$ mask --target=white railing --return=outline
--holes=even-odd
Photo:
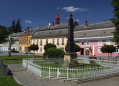
[[[46,78],[60,79],[65,80],[77,80],[75,81],[80,80],[87,79],[91,78],[100,77],[106,76],[114,74],[119,73],[119,69],[118,64],[115,66],[108,66],[107,68],[107,63],[104,68],[104,66],[100,66],[96,67],[98,66],[88,67],[74,68],[70,68],[66,67],[68,68],[56,67],[40,66],[36,64],[34,64],[32,59],[23,59],[23,66],[35,74],[41,77]]]

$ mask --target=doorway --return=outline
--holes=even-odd
[[[81,48],[81,55],[84,55],[84,48]]]

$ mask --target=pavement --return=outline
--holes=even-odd
[[[16,82],[24,86],[119,86],[119,75],[111,77],[100,79],[89,81],[82,82],[66,81],[60,80],[48,79],[39,77],[34,74],[28,70],[25,69],[22,65],[23,64],[10,64],[8,65],[9,67],[12,71],[14,75],[15,76],[13,76]]]

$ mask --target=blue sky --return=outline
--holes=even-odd
[[[0,0],[1,5],[0,10],[0,25],[9,26],[11,26],[14,19],[16,22],[19,17],[21,20],[22,31],[28,27],[36,28],[38,26],[43,25],[48,25],[49,23],[56,22],[57,7],[58,9],[59,7],[59,11],[60,23],[67,23],[68,21],[68,17],[70,12],[72,12],[74,22],[76,19],[79,25],[84,25],[84,21],[87,20],[89,25],[90,24],[101,22],[104,20],[108,20],[107,21],[112,18],[114,14],[112,13],[113,9],[112,5],[110,4],[111,0]]]

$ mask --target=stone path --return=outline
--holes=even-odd
[[[23,85],[26,86],[119,86],[119,76],[112,77],[108,78],[95,80],[91,81],[83,82],[77,82],[79,83],[75,82],[66,81],[68,82],[65,81],[65,82],[61,80],[57,80],[45,79],[39,77],[27,70],[25,70],[24,66],[23,68],[21,64],[10,64],[8,65],[9,67],[12,71],[14,75],[15,79],[18,83]]]

